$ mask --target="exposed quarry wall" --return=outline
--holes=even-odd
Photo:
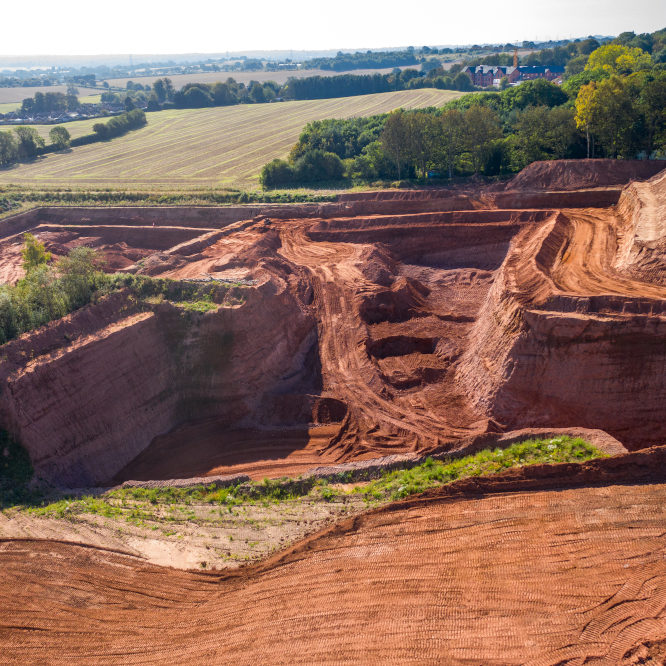
[[[647,281],[666,284],[666,171],[643,183],[633,183],[624,190],[618,204],[619,222],[619,247],[615,265],[619,269]]]
[[[248,301],[239,307],[221,309],[204,314],[188,312],[166,303],[149,312],[133,312],[131,304],[113,297],[113,303],[90,307],[48,327],[33,337],[27,336],[3,346],[5,360],[0,367],[0,424],[12,432],[28,450],[38,476],[53,483],[71,486],[95,485],[106,481],[150,444],[153,438],[187,420],[216,417],[221,425],[235,423],[253,411],[269,389],[288,387],[281,378],[286,375],[296,381],[305,355],[314,342],[312,321],[285,290],[278,294],[273,282],[248,291]],[[285,319],[291,323],[286,327],[279,324]]]
[[[475,193],[414,191],[368,194],[326,204],[212,207],[44,208],[0,221],[0,279],[19,279],[21,230],[33,229],[58,257],[81,242],[100,248],[112,267],[162,277],[247,285],[244,305],[191,314],[170,304],[139,306],[120,294],[3,346],[0,350],[0,423],[25,443],[40,475],[67,486],[106,482],[163,435],[176,432],[169,445],[193,458],[197,428],[204,428],[197,474],[206,472],[210,453],[226,446],[258,460],[256,470],[280,468],[276,440],[310,452],[297,474],[325,454],[328,462],[456,448],[465,438],[522,427],[599,427],[633,447],[666,441],[666,288],[663,278],[666,175],[632,185],[622,192],[618,187],[553,192],[487,189]],[[217,437],[230,429],[254,431],[251,437]],[[563,164],[549,164],[553,183],[562,175]],[[300,432],[291,441],[279,428]],[[182,470],[169,467],[169,477],[178,477]]]
[[[636,278],[626,278],[613,267],[626,264],[635,247],[629,240],[619,244],[624,258],[616,253],[615,222],[611,211],[605,215],[560,214],[536,230],[527,230],[516,238],[472,330],[470,347],[460,362],[457,376],[469,390],[475,404],[493,417],[513,427],[550,425],[564,427],[575,424],[589,428],[601,427],[629,446],[636,447],[666,442],[666,412],[666,290]],[[652,219],[655,211],[644,197],[639,203],[633,193],[636,183],[625,192],[619,211],[625,229],[634,230],[633,239],[644,229],[643,218]]]

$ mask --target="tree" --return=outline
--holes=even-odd
[[[432,158],[435,148],[440,139],[441,125],[438,120],[432,114],[421,112],[413,112],[406,115],[408,134],[408,140],[407,151],[408,159],[415,165],[417,172],[420,171],[424,179],[426,176],[426,169],[428,161]]]
[[[161,104],[165,102],[173,100],[175,92],[171,80],[168,78],[162,78],[156,80],[153,84],[153,91],[154,91],[158,101]]]
[[[29,233],[24,233],[23,238],[25,245],[21,252],[23,259],[23,267],[26,273],[30,273],[34,269],[40,266],[45,265],[50,261],[52,257],[51,253],[45,251],[45,245],[38,241],[35,236]]]
[[[596,102],[596,82],[593,81],[580,87],[578,94],[575,101],[575,108],[576,112],[575,117],[576,126],[585,131],[587,148],[587,158],[593,157],[594,153],[593,138],[593,130],[597,125],[597,117],[599,113],[598,105]]]
[[[316,149],[307,151],[303,156],[298,159],[294,165],[294,170],[296,181],[303,182],[334,181],[342,179],[344,172],[344,165],[339,156],[334,153]]]
[[[389,113],[385,123],[384,129],[381,135],[381,142],[384,150],[389,157],[394,160],[396,165],[399,179],[401,178],[401,168],[404,164],[408,155],[409,135],[409,127],[405,112],[401,109]]]
[[[502,134],[498,115],[492,110],[486,107],[478,106],[472,106],[464,113],[465,127],[465,143],[466,151],[469,152],[474,173],[478,173],[483,165],[492,141],[501,138]]]
[[[610,156],[616,157],[620,155],[628,157],[636,148],[635,128],[638,114],[633,102],[630,86],[626,78],[613,75],[599,82],[593,82],[581,88],[575,103],[577,126],[586,130],[586,134],[595,136]]]
[[[652,62],[650,55],[639,48],[623,46],[618,44],[607,44],[597,49],[590,54],[585,69],[588,70],[601,69],[610,74],[628,74],[643,69],[650,69]]]
[[[0,166],[5,166],[14,162],[18,159],[18,143],[15,137],[15,135],[8,131],[0,131]]]
[[[633,89],[638,88],[638,92],[633,95],[643,119],[643,125],[645,129],[644,135],[645,139],[644,146],[649,153],[656,149],[666,147],[666,71],[662,71],[636,74],[629,78]]]
[[[249,95],[251,100],[255,103],[262,103],[266,101],[264,89],[260,83],[256,81],[251,81],[249,88]]]
[[[213,87],[213,98],[216,106],[223,106],[235,104],[237,100],[229,84],[221,82],[217,82]]]
[[[443,161],[448,171],[449,178],[452,178],[455,163],[465,147],[465,121],[462,113],[457,109],[449,109],[443,113],[440,119],[442,128],[441,139],[439,146]]]
[[[544,106],[537,107],[527,107],[518,117],[514,125],[515,135],[514,144],[520,155],[519,166],[525,166],[534,161],[548,159],[560,159],[566,156],[568,148],[576,141],[577,134],[573,111],[565,107],[557,107],[550,109]]]
[[[71,137],[69,132],[64,126],[55,126],[50,130],[49,135],[50,140],[54,147],[59,150],[69,149]]]
[[[502,104],[502,108],[506,111],[511,111],[515,109],[523,109],[529,106],[540,106],[542,105],[551,107],[558,106],[567,102],[568,98],[558,85],[543,79],[535,79],[510,88],[502,92],[500,96]]]
[[[57,263],[56,267],[60,277],[60,283],[67,299],[68,310],[76,309],[90,302],[92,294],[98,287],[96,279],[100,273],[104,263],[103,257],[93,248],[82,246],[71,250],[67,257],[62,257]]]
[[[190,86],[186,90],[185,87],[175,95],[174,100],[175,105],[180,108],[200,108],[213,106],[214,101],[212,96],[205,84]]]
[[[20,158],[31,158],[36,156],[45,145],[44,140],[33,127],[23,126],[15,127],[14,130],[18,138],[18,150]]]
[[[102,140],[109,138],[109,131],[107,125],[104,123],[95,123],[92,128],[94,132],[98,135],[99,139]]]
[[[470,91],[474,90],[474,86],[470,77],[466,74],[460,71],[453,79],[452,83],[455,90],[464,91]]]

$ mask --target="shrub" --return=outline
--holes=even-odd
[[[301,157],[296,162],[294,166],[294,172],[296,180],[300,182],[316,182],[340,180],[344,174],[344,165],[342,161],[335,153],[315,149],[308,151]]]
[[[260,183],[265,188],[272,188],[293,183],[295,175],[293,167],[286,161],[279,159],[275,159],[263,166],[260,176]]]

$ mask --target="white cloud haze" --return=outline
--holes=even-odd
[[[650,32],[666,26],[666,0],[517,0],[513,2],[426,0],[412,4],[396,0],[338,0],[329,3],[300,0],[260,0],[227,2],[216,0],[190,0],[186,2],[143,0],[116,0],[104,3],[92,3],[88,0],[69,0],[65,3],[41,0],[33,0],[28,4],[16,2],[5,3],[0,19],[5,28],[0,46],[0,55],[48,54],[181,53],[208,53],[245,50],[376,48],[386,46],[461,44],[537,39],[541,40],[601,34],[617,34],[623,31]]]

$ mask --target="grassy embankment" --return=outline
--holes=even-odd
[[[467,478],[497,474],[510,468],[528,465],[578,462],[606,456],[603,452],[579,438],[561,437],[545,440],[533,439],[513,444],[505,448],[488,449],[464,457],[440,461],[429,458],[422,464],[408,469],[387,471],[374,480],[353,482],[351,488],[347,488],[352,477],[349,473],[341,473],[337,478],[330,480],[310,478],[266,480],[262,482],[247,482],[218,489],[213,486],[197,486],[189,488],[132,488],[111,490],[99,496],[67,497],[35,507],[24,509],[36,515],[64,518],[89,513],[125,519],[129,522],[160,520],[164,507],[179,505],[207,504],[233,507],[245,504],[292,501],[304,498],[327,501],[360,495],[368,504],[398,500],[440,485]]]
[[[89,529],[111,547],[130,547],[151,557],[157,542],[164,557],[158,563],[174,564],[172,558],[185,558],[184,567],[221,568],[262,558],[339,519],[461,479],[496,474],[513,467],[543,463],[579,462],[606,455],[582,440],[559,437],[548,440],[533,440],[514,444],[505,449],[486,450],[463,458],[440,461],[429,459],[414,468],[381,473],[375,480],[352,480],[352,474],[344,473],[328,479],[298,478],[244,483],[218,489],[214,485],[189,488],[131,488],[111,490],[101,494],[42,497],[28,491],[0,500],[0,508],[9,521],[4,524],[8,534],[30,534],[42,537],[52,535],[79,540]],[[19,458],[20,478],[25,479],[24,459]],[[11,524],[19,524],[18,532],[11,532]]]

